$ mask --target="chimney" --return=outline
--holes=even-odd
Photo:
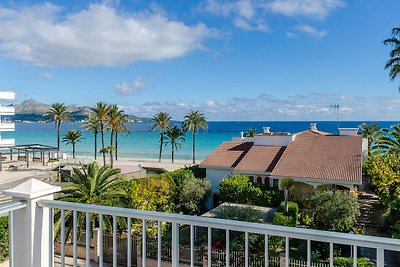
[[[270,132],[270,127],[262,127],[263,129],[263,133],[265,134],[269,134]]]
[[[241,139],[243,142],[244,136],[244,132],[242,132],[244,131],[240,132]]]
[[[358,134],[358,132],[359,128],[341,128],[337,129],[339,130],[339,135],[342,136],[357,136]]]
[[[317,127],[317,123],[310,123],[310,128],[308,128],[312,131],[318,131]]]

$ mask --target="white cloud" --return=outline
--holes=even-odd
[[[38,77],[43,80],[51,80],[53,77],[54,76],[50,73],[43,73],[38,76]]]
[[[299,16],[315,18],[320,19],[325,19],[329,14],[329,13],[338,8],[346,6],[345,5],[344,1],[340,0],[274,0],[268,1],[262,6],[274,13],[278,13],[287,16]]]
[[[145,82],[143,78],[139,77],[138,77],[129,82],[125,82],[119,83],[114,85],[114,89],[116,93],[116,94],[124,96],[133,95],[139,95],[142,90],[144,90],[145,86]]]
[[[0,8],[0,57],[15,60],[19,60],[33,65],[44,66],[84,66],[103,65],[107,66],[124,65],[143,60],[159,61],[183,56],[192,51],[203,48],[204,41],[208,38],[216,36],[216,32],[201,23],[191,26],[179,21],[168,19],[164,13],[159,11],[137,12],[120,11],[110,5],[100,4],[90,4],[87,8],[71,13],[64,14],[61,8],[52,4],[47,3],[29,6],[21,6],[13,8]]]
[[[295,25],[295,30],[299,32],[304,33],[312,37],[317,38],[322,38],[326,36],[327,32],[328,31],[323,30],[319,30],[316,28],[310,25],[304,24],[300,24],[296,26]],[[291,38],[287,33],[286,35],[290,38]]]

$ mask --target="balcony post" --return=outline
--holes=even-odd
[[[49,233],[50,224],[49,219],[49,209],[39,207],[36,203],[40,200],[52,200],[54,192],[58,192],[62,189],[57,186],[53,186],[35,179],[31,179],[11,189],[3,191],[5,195],[11,196],[13,201],[26,201],[26,208],[14,211],[13,222],[13,245],[12,249],[13,261],[13,266],[40,267],[50,267],[49,259],[50,255],[49,246],[50,246]]]

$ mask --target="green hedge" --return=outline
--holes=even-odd
[[[288,215],[292,217],[297,219],[299,214],[299,208],[297,203],[293,202],[288,202]],[[281,212],[285,212],[285,201],[281,202],[277,210],[277,211]]]
[[[221,202],[231,202],[243,204],[251,204],[261,206],[278,206],[283,199],[283,191],[274,188],[270,188],[265,185],[259,185],[254,183],[250,181],[248,176],[235,174],[231,177],[225,178],[220,182],[219,186],[220,198]]]
[[[274,225],[289,226],[293,227],[296,226],[296,220],[291,216],[287,215],[286,216],[284,212],[277,212],[279,211],[275,212],[274,217],[272,222]]]
[[[334,266],[337,267],[352,267],[353,265],[353,261],[351,258],[345,257],[335,257],[334,260]],[[372,267],[374,266],[368,258],[358,258],[357,262],[357,266],[360,267]]]
[[[8,258],[9,254],[9,241],[8,222],[8,217],[4,216],[2,217],[0,217],[0,262],[2,262],[6,260]]]

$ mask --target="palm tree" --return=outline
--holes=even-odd
[[[54,122],[56,127],[57,127],[57,157],[59,157],[60,145],[60,136],[61,122],[64,121],[69,121],[70,119],[70,114],[67,110],[67,107],[63,104],[65,103],[55,103],[51,105],[51,108],[42,116],[49,117],[46,121],[47,122]]]
[[[99,121],[100,125],[100,129],[102,145],[101,149],[103,156],[103,165],[107,164],[106,163],[106,157],[105,155],[106,153],[104,149],[105,147],[104,136],[106,129],[106,123],[108,119],[110,108],[106,103],[102,102],[98,102],[95,107],[93,107],[90,109],[92,113],[93,116]]]
[[[151,130],[153,130],[159,128],[160,130],[160,139],[159,158],[159,162],[161,162],[162,152],[162,148],[164,144],[164,139],[165,130],[170,126],[172,118],[169,113],[163,112],[159,112],[153,116],[152,121]]]
[[[248,131],[244,133],[244,137],[255,137],[253,136],[257,133],[256,129],[251,128],[250,127]]]
[[[380,126],[376,123],[366,124],[368,123],[363,123],[358,127],[360,128],[362,132],[363,138],[367,138],[368,142],[368,149],[370,149],[373,142],[376,142],[381,134],[380,131]]]
[[[288,213],[288,209],[289,195],[289,190],[290,190],[294,187],[295,181],[291,178],[285,178],[281,180],[280,185],[283,190],[284,188],[285,194],[284,193],[285,201],[285,212]]]
[[[94,159],[97,160],[97,136],[99,132],[100,128],[100,122],[92,113],[85,121],[84,125],[83,126],[86,130],[91,131],[94,135]]]
[[[67,145],[72,144],[72,148],[73,158],[75,158],[75,147],[76,143],[80,142],[83,138],[82,139],[82,135],[80,131],[73,130],[69,130],[64,136],[62,142],[66,144]]]
[[[105,149],[100,151],[102,154],[103,152],[106,153],[110,154],[110,167],[113,168],[113,158],[112,153],[115,152],[115,147],[111,145],[108,145],[108,146],[104,148]]]
[[[375,149],[380,149],[384,152],[391,153],[399,153],[400,151],[400,124],[396,125],[394,125],[390,127],[392,129],[381,129],[382,136],[377,141],[377,143],[373,145],[374,150]]]
[[[172,163],[174,163],[174,154],[175,150],[177,150],[181,147],[181,143],[185,142],[184,133],[183,131],[176,126],[174,126],[168,128],[165,134],[165,137],[168,139],[163,143],[166,145],[170,144],[171,146],[171,155]]]
[[[113,169],[107,166],[99,166],[97,162],[92,162],[86,167],[74,167],[71,175],[62,172],[63,178],[72,183],[62,189],[62,196],[57,200],[86,204],[110,206],[120,207],[126,204],[124,201],[125,193],[120,186],[123,181],[119,175],[121,170],[117,169]],[[73,223],[73,215],[72,211],[65,211],[65,222],[67,231],[66,240],[70,236]],[[81,212],[78,212],[76,225],[79,237],[85,227],[85,213]],[[54,215],[56,220],[55,227],[56,235],[59,235],[61,224],[60,211]],[[95,225],[99,225],[99,220],[96,214],[91,214],[91,231],[93,231]],[[108,216],[104,216],[103,221],[105,225],[105,229],[111,229],[112,225],[112,219]]]
[[[385,69],[390,69],[390,77],[392,81],[395,79],[400,72],[400,27],[396,27],[392,29],[392,34],[391,38],[384,40],[384,44],[387,45],[391,45],[393,48],[390,53],[390,59],[386,62]]]
[[[203,113],[198,112],[200,111],[195,111],[191,110],[191,111],[187,113],[185,117],[183,122],[182,127],[185,132],[187,131],[191,131],[192,132],[193,140],[192,148],[193,158],[193,164],[195,164],[196,139],[196,135],[199,129],[201,129],[205,132],[207,131],[208,127],[207,121]]]
[[[112,162],[113,153],[114,151],[116,156],[115,156],[117,161],[118,136],[118,132],[124,132],[129,133],[127,130],[125,123],[128,122],[128,117],[122,110],[121,111],[117,105],[112,105],[111,107],[110,105],[110,110],[108,120],[107,122],[109,127],[111,131],[110,138],[110,146],[114,146],[113,138],[114,140],[114,133],[115,135],[115,145],[114,149],[110,151],[110,156]]]

